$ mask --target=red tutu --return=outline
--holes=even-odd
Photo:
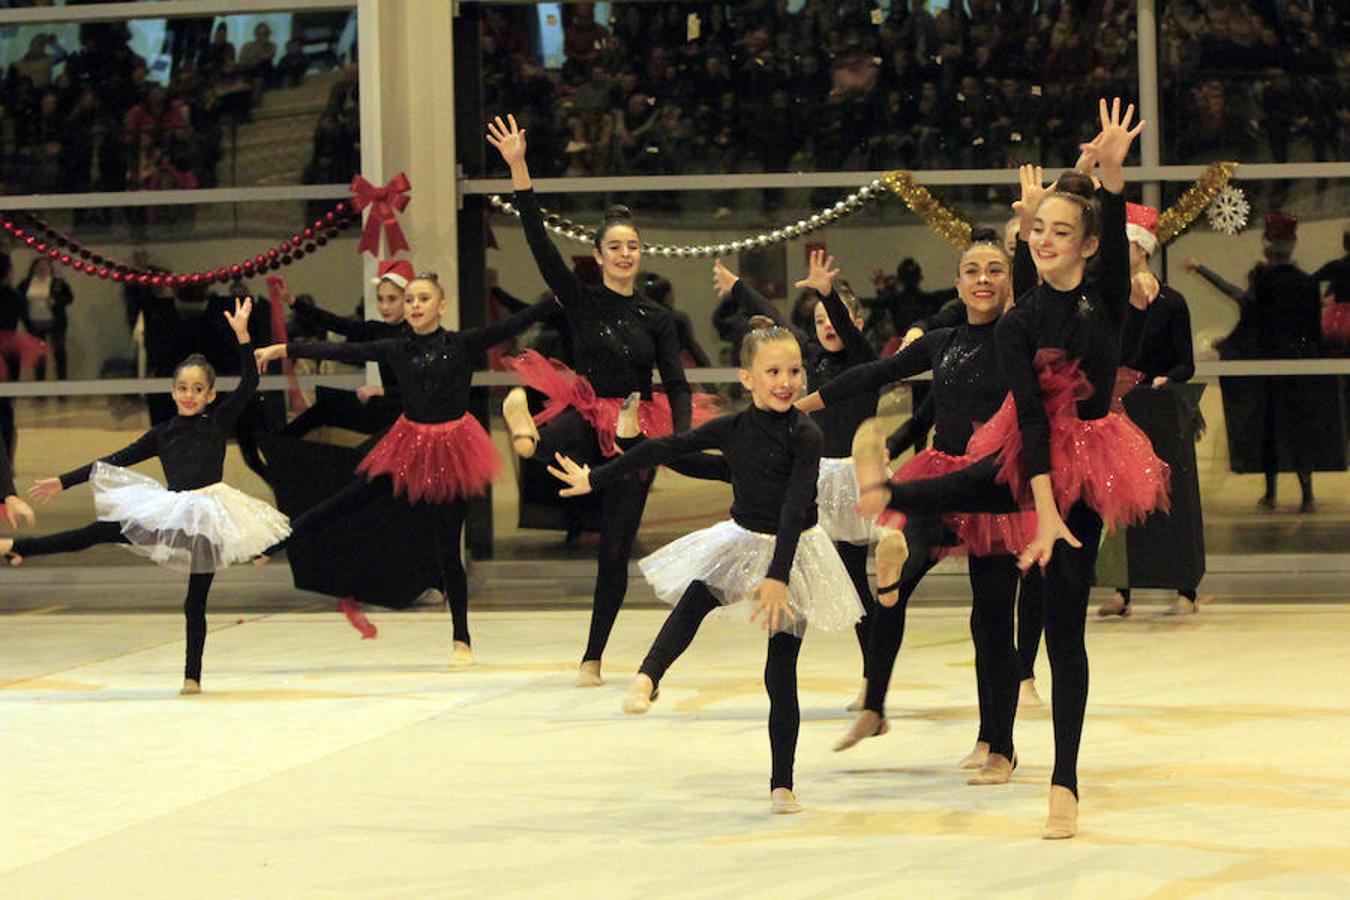
[[[1343,347],[1350,346],[1350,300],[1342,301],[1338,300],[1323,307],[1322,316],[1322,331],[1323,339],[1326,343]]]
[[[609,458],[619,452],[615,444],[617,417],[624,398],[598,397],[588,379],[556,360],[546,358],[531,349],[517,356],[505,359],[506,366],[515,371],[524,384],[544,394],[547,399],[543,410],[534,416],[535,423],[542,426],[570,407],[576,409],[595,431],[602,453]],[[651,438],[669,436],[673,430],[671,409],[667,395],[658,392],[649,400],[642,400],[638,409],[639,426],[644,435]],[[696,392],[693,396],[692,420],[695,427],[720,413],[716,396]]]
[[[1108,528],[1138,523],[1155,510],[1169,511],[1170,468],[1154,453],[1150,440],[1129,417],[1114,411],[1099,419],[1083,421],[1077,417],[1077,402],[1091,395],[1092,387],[1074,361],[1068,361],[1061,350],[1040,350],[1034,361],[1050,427],[1051,482],[1058,509],[1063,516],[1080,498],[1094,509]],[[1032,506],[1030,486],[1022,477],[1022,443],[1013,396],[1009,395],[994,416],[971,436],[964,459],[967,465],[996,453],[1000,455],[997,480],[1008,485],[1025,509]]]
[[[14,330],[0,331],[0,380],[10,380],[11,376],[9,369],[8,360],[17,359],[21,368],[31,368],[46,355],[47,347],[45,342],[27,333]]]
[[[414,422],[401,415],[388,432],[358,465],[357,471],[370,479],[384,475],[392,477],[395,495],[405,494],[411,502],[449,503],[459,497],[482,494],[502,466],[502,458],[486,432],[474,416],[468,413],[450,422],[431,424]]]
[[[950,513],[943,516],[944,525],[957,535],[963,548],[972,555],[979,556],[1019,553],[1036,533],[1036,515],[1033,511],[1005,514],[979,513]],[[952,455],[930,448],[919,453],[892,475],[891,482],[896,483],[938,477],[970,465],[972,461],[969,457]],[[900,530],[904,528],[906,516],[888,508],[877,520],[879,526]],[[945,555],[957,548],[935,547],[936,555]]]

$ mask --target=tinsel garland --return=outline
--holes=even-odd
[[[886,174],[882,180],[886,187],[904,201],[909,209],[921,217],[930,228],[949,242],[962,249],[969,245],[972,232],[972,225],[945,206],[925,187],[917,183],[909,172],[895,171]]]
[[[1206,209],[1229,182],[1238,166],[1236,162],[1226,161],[1213,163],[1207,166],[1200,179],[1183,193],[1179,200],[1160,215],[1157,228],[1158,242],[1165,244],[1177,237]]]

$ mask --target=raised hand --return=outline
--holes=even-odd
[[[1092,142],[1080,144],[1080,151],[1084,156],[1094,160],[1101,169],[1103,186],[1117,194],[1123,187],[1123,175],[1121,171],[1125,159],[1134,140],[1143,130],[1146,123],[1142,120],[1132,128],[1130,127],[1135,111],[1133,104],[1129,104],[1122,116],[1120,98],[1114,98],[1109,107],[1105,97],[1099,100],[1099,115],[1101,123],[1101,132]]]
[[[559,496],[566,497],[585,495],[591,492],[590,475],[591,471],[589,465],[580,465],[561,453],[555,453],[555,459],[559,467],[548,466],[548,473],[569,485],[559,491]]]
[[[796,288],[811,288],[822,296],[828,295],[833,289],[833,280],[838,275],[840,270],[834,267],[834,256],[826,256],[825,251],[817,249],[811,252],[808,258],[808,277],[795,283]]]
[[[508,115],[505,121],[499,116],[488,123],[487,141],[497,149],[509,167],[525,162],[526,146],[526,132],[519,128],[513,115]]]
[[[285,358],[287,351],[287,344],[274,344],[266,347],[255,349],[254,353],[255,361],[260,374],[265,374],[267,366],[273,361]]]
[[[1055,184],[1045,185],[1043,167],[1037,165],[1025,164],[1019,167],[1019,178],[1021,189],[1021,198],[1012,204],[1013,211],[1021,218],[1020,234],[1025,240],[1029,235],[1029,231],[1036,212],[1045,196],[1054,189]]]
[[[36,516],[30,505],[17,495],[12,495],[3,499],[4,516],[11,528],[18,530],[22,522],[30,526],[34,525],[36,521]]]
[[[776,579],[766,578],[757,589],[758,601],[751,614],[751,622],[757,621],[760,616],[764,617],[763,626],[771,632],[776,632],[782,626],[795,622],[796,618],[788,603],[787,584]]]
[[[28,494],[31,499],[40,504],[45,504],[64,490],[63,486],[59,478],[51,477],[36,481],[28,490]]]
[[[713,266],[713,281],[715,290],[719,298],[724,298],[730,294],[739,277],[725,267],[720,259],[715,259]]]
[[[234,302],[234,311],[225,310],[223,314],[241,344],[249,342],[248,323],[253,306],[251,298],[246,297],[242,299],[235,297]]]

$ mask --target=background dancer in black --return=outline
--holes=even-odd
[[[380,361],[389,367],[400,390],[404,413],[357,468],[358,476],[347,486],[297,519],[293,530],[301,535],[320,528],[334,517],[354,512],[382,494],[405,498],[434,541],[438,565],[453,624],[452,666],[465,666],[473,662],[468,620],[468,588],[460,547],[468,496],[483,493],[501,466],[501,458],[480,422],[468,411],[472,374],[477,360],[492,346],[518,334],[557,308],[550,298],[497,323],[452,333],[439,325],[449,303],[435,278],[423,276],[408,285],[406,308],[407,329],[397,337],[368,342],[306,342],[273,345],[256,352],[259,368],[282,357],[336,360],[352,364]],[[281,551],[282,543],[267,549],[268,556]]]
[[[0,506],[3,506],[3,515],[10,527],[17,530],[22,522],[32,525],[36,520],[32,508],[18,494],[14,479],[12,456],[4,435],[0,433]]]
[[[186,658],[182,694],[200,694],[201,669],[206,633],[206,601],[215,572],[232,564],[249,560],[289,533],[287,518],[260,500],[241,493],[221,482],[227,441],[238,418],[251,401],[259,381],[248,330],[251,300],[234,300],[234,312],[224,314],[239,344],[241,380],[237,389],[215,407],[215,372],[205,358],[197,354],[181,362],[174,377],[173,398],[179,414],[157,425],[127,447],[61,476],[39,480],[29,491],[33,498],[43,504],[64,490],[87,481],[92,482],[98,520],[83,528],[34,538],[0,539],[0,551],[13,566],[30,556],[79,551],[100,544],[117,542],[163,566],[188,573],[189,583],[184,608],[186,623]],[[168,487],[124,467],[159,456]]]
[[[560,493],[575,495],[598,489],[629,472],[714,448],[723,451],[719,460],[734,489],[730,519],[676,540],[641,561],[642,571],[660,599],[675,606],[655,640],[623,704],[624,711],[641,714],[649,709],[667,668],[688,648],[704,618],[721,605],[748,614],[752,621],[762,614],[770,634],[764,681],[770,698],[769,732],[772,758],[771,808],[776,814],[800,811],[793,792],[793,764],[800,717],[796,686],[796,667],[802,636],[809,622],[824,630],[841,630],[854,622],[863,611],[833,544],[816,522],[816,480],[823,439],[818,426],[792,406],[804,383],[800,345],[792,332],[764,320],[742,340],[740,381],[753,398],[748,410],[713,420],[690,432],[641,443],[594,471],[560,454],[550,472],[570,486]]]
[[[866,611],[854,628],[864,663],[863,684],[857,698],[848,705],[848,711],[862,710],[866,692],[869,635],[876,604],[867,573],[868,549],[873,540],[872,522],[856,513],[857,483],[851,458],[853,436],[859,424],[877,414],[878,390],[874,387],[826,409],[818,409],[810,414],[824,435],[817,501],[821,526],[834,542]],[[816,391],[843,373],[877,359],[877,353],[863,336],[862,307],[850,292],[846,301],[834,287],[835,270],[833,257],[826,258],[823,251],[814,251],[808,260],[809,276],[794,286],[814,290],[820,299],[813,308],[814,336],[793,327],[785,316],[766,298],[716,260],[713,267],[714,286],[720,298],[733,298],[744,317],[764,316],[797,335],[805,361],[808,390]]]
[[[1087,603],[1102,524],[1129,524],[1166,505],[1167,470],[1136,425],[1110,410],[1130,283],[1125,223],[1123,162],[1143,123],[1132,129],[1133,105],[1121,116],[1120,101],[1100,103],[1101,134],[1084,148],[1100,165],[1100,207],[1081,195],[1055,191],[1038,205],[1030,247],[1042,282],[999,321],[995,337],[1001,369],[1013,388],[1010,397],[992,419],[974,433],[967,447],[970,466],[940,477],[889,485],[889,499],[882,485],[885,450],[878,436],[874,456],[855,457],[863,489],[862,512],[878,512],[886,505],[908,514],[959,512],[1009,512],[1034,505],[1038,529],[1019,557],[1020,567],[1042,566],[1046,574],[1046,635],[1053,680],[1053,712],[1056,752],[1044,838],[1067,838],[1077,833],[1077,759],[1087,695],[1088,669],[1084,635]],[[1094,278],[1085,281],[1086,261],[1098,256]]]
[[[670,313],[637,301],[635,282],[642,256],[640,238],[626,207],[612,208],[596,232],[594,256],[602,271],[602,286],[586,286],[565,262],[547,234],[526,162],[526,137],[512,116],[488,124],[488,138],[510,168],[515,197],[527,241],[541,274],[562,305],[572,343],[574,374],[529,350],[510,362],[525,383],[547,394],[550,403],[538,417],[530,416],[523,388],[511,391],[502,409],[517,455],[549,461],[559,452],[583,463],[598,463],[616,454],[615,435],[619,406],[631,392],[641,394],[639,413],[643,432],[654,437],[688,430],[692,420],[691,393],[680,362],[681,346]],[[629,561],[655,470],[635,470],[600,490],[602,526],[589,636],[577,677],[579,686],[599,686],[602,656],[626,593]],[[653,394],[652,368],[660,369],[665,394]]]

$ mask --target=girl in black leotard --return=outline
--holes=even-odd
[[[619,408],[629,393],[640,393],[639,419],[643,433],[655,437],[686,431],[694,419],[692,396],[680,360],[681,349],[674,321],[667,311],[637,302],[635,283],[641,258],[641,241],[626,207],[612,208],[596,233],[594,256],[603,274],[603,286],[587,286],[573,273],[548,237],[527,166],[525,134],[510,116],[507,122],[499,118],[488,124],[488,139],[510,167],[515,197],[527,241],[542,276],[562,306],[572,344],[575,372],[530,350],[509,362],[525,383],[550,398],[540,415],[530,417],[523,388],[509,392],[503,411],[516,452],[524,458],[552,459],[556,451],[588,464],[616,455],[615,432]],[[645,468],[607,485],[600,493],[602,527],[590,633],[577,678],[580,686],[601,685],[601,658],[626,592],[629,557],[655,471]],[[652,368],[660,369],[665,394],[653,392]]]
[[[477,360],[488,348],[520,333],[557,308],[551,298],[496,323],[453,333],[439,326],[449,304],[435,276],[423,276],[408,285],[406,305],[407,329],[395,337],[365,342],[279,344],[257,351],[259,367],[282,357],[336,360],[353,364],[376,362],[388,365],[399,388],[404,413],[357,467],[358,479],[296,520],[294,533],[303,534],[322,527],[335,516],[355,511],[382,494],[406,497],[412,512],[424,521],[426,533],[433,535],[442,584],[453,618],[452,666],[470,665],[473,660],[467,616],[467,577],[460,555],[460,540],[469,496],[482,494],[501,465],[500,456],[480,422],[468,410],[472,375]],[[266,551],[270,556],[282,548],[277,544]]]
[[[239,416],[253,398],[258,381],[248,329],[251,300],[234,300],[235,312],[225,314],[238,341],[242,376],[237,390],[215,406],[215,372],[203,356],[193,355],[179,365],[174,377],[173,397],[178,415],[162,422],[127,447],[62,476],[39,480],[29,491],[38,502],[46,502],[67,488],[91,481],[99,520],[81,529],[39,537],[0,540],[0,550],[13,565],[29,556],[78,551],[98,544],[117,543],[168,568],[190,573],[184,607],[187,643],[183,694],[200,694],[201,666],[206,635],[205,602],[215,573],[232,564],[249,560],[290,532],[287,518],[265,503],[221,482],[227,441]],[[124,467],[159,456],[168,487]]]
[[[1137,426],[1110,410],[1120,353],[1120,339],[1130,292],[1129,258],[1125,230],[1123,161],[1143,122],[1131,130],[1132,105],[1122,118],[1119,99],[1109,108],[1105,100],[1100,103],[1101,134],[1083,149],[1100,165],[1100,211],[1090,198],[1055,191],[1037,205],[1030,250],[1042,282],[1001,319],[994,332],[1000,367],[1012,393],[996,416],[974,433],[966,449],[971,465],[944,476],[888,486],[883,485],[884,447],[880,435],[856,462],[863,487],[862,512],[878,512],[885,505],[910,514],[961,512],[1007,512],[1034,506],[1037,530],[1020,555],[1019,566],[1041,565],[1045,571],[1046,633],[1053,680],[1053,712],[1056,752],[1045,838],[1065,838],[1077,833],[1077,757],[1086,702],[1088,674],[1084,627],[1098,541],[1104,523],[1116,525],[1138,520],[1167,503],[1167,469]],[[1085,279],[1085,263],[1096,255],[1096,273]]]
[[[753,619],[763,612],[771,634],[764,677],[771,703],[769,730],[772,756],[771,799],[774,813],[799,811],[793,792],[793,762],[800,719],[796,688],[796,661],[807,622],[827,631],[848,628],[863,611],[833,544],[817,522],[816,495],[817,470],[824,439],[818,426],[792,406],[804,380],[800,346],[790,330],[770,325],[752,330],[742,342],[740,379],[754,401],[746,411],[717,418],[687,433],[626,446],[624,454],[593,470],[559,454],[552,474],[571,485],[561,493],[572,496],[603,488],[629,473],[716,448],[722,456],[703,456],[710,469],[720,468],[733,487],[731,519],[682,537],[643,559],[639,565],[658,597],[675,607],[654,642],[625,701],[625,712],[644,713],[655,699],[663,674],[691,643],[703,619],[719,605]]]

